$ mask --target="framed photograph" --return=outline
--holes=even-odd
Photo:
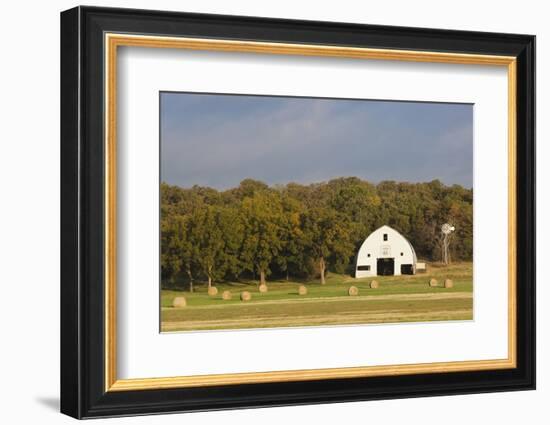
[[[61,359],[61,412],[79,418],[535,389],[535,36],[119,9],[79,7],[61,13],[61,192],[62,196]]]

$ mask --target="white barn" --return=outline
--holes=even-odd
[[[355,278],[382,275],[416,274],[417,257],[413,247],[407,239],[391,227],[384,225],[370,234],[365,240],[358,251],[356,263]]]

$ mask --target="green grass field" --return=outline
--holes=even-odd
[[[268,281],[268,293],[260,293],[256,282],[229,282],[215,285],[219,291],[216,296],[208,296],[206,285],[196,285],[194,294],[184,290],[161,290],[161,328],[162,332],[200,330],[284,327],[295,326],[314,326],[352,324],[460,320],[471,320],[473,316],[472,263],[458,263],[446,267],[429,263],[427,273],[410,276],[393,276],[356,279],[346,275],[329,274],[325,286],[316,281],[306,282]],[[188,305],[183,308],[172,308],[172,301],[177,296],[185,296]],[[245,290],[251,292],[253,298],[247,302],[240,301],[239,294]],[[352,284],[359,289],[359,296],[348,296],[348,289]],[[308,291],[307,295],[298,295],[299,284],[306,284]],[[443,282],[447,277],[453,280],[453,288],[443,288]],[[223,300],[221,293],[228,289],[232,294],[232,300]],[[429,287],[430,278],[438,279],[439,287]],[[379,282],[379,288],[371,289],[369,285],[373,278]]]

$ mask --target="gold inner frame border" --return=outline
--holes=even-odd
[[[506,369],[515,368],[517,364],[516,341],[517,322],[516,317],[516,262],[517,254],[516,209],[517,196],[516,191],[516,89],[517,83],[516,58],[512,56],[503,56],[423,51],[401,50],[284,43],[136,35],[106,33],[104,37],[105,55],[104,71],[105,75],[104,95],[105,100],[104,131],[105,163],[105,272],[104,276],[105,302],[105,366],[104,373],[105,391],[127,391],[229,385],[349,378],[390,376],[426,373],[441,373]],[[501,359],[389,365],[239,373],[185,376],[117,379],[116,268],[117,262],[116,223],[117,193],[116,169],[117,87],[117,51],[120,46],[133,47],[164,48],[249,53],[294,55],[419,62],[502,66],[507,67],[508,77],[508,358]]]

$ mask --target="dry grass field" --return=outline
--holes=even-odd
[[[216,285],[219,293],[209,297],[205,285],[197,285],[194,294],[184,290],[161,290],[161,332],[202,330],[318,326],[352,324],[469,320],[473,319],[472,263],[458,263],[447,266],[429,264],[427,272],[411,276],[393,276],[356,279],[346,275],[328,274],[326,285],[320,285],[317,281],[305,282],[269,281],[267,293],[260,293],[256,282],[228,282]],[[186,307],[172,308],[174,297],[186,297]],[[240,301],[241,291],[249,291],[252,296],[250,301]],[[358,296],[348,296],[348,290],[351,285],[358,287]],[[453,279],[453,288],[444,288],[444,279]],[[299,285],[307,286],[307,295],[299,295]],[[438,286],[432,288],[429,284],[431,278],[438,279]],[[379,281],[379,288],[373,289],[369,286],[372,280]],[[231,291],[231,300],[223,299],[223,291]]]

